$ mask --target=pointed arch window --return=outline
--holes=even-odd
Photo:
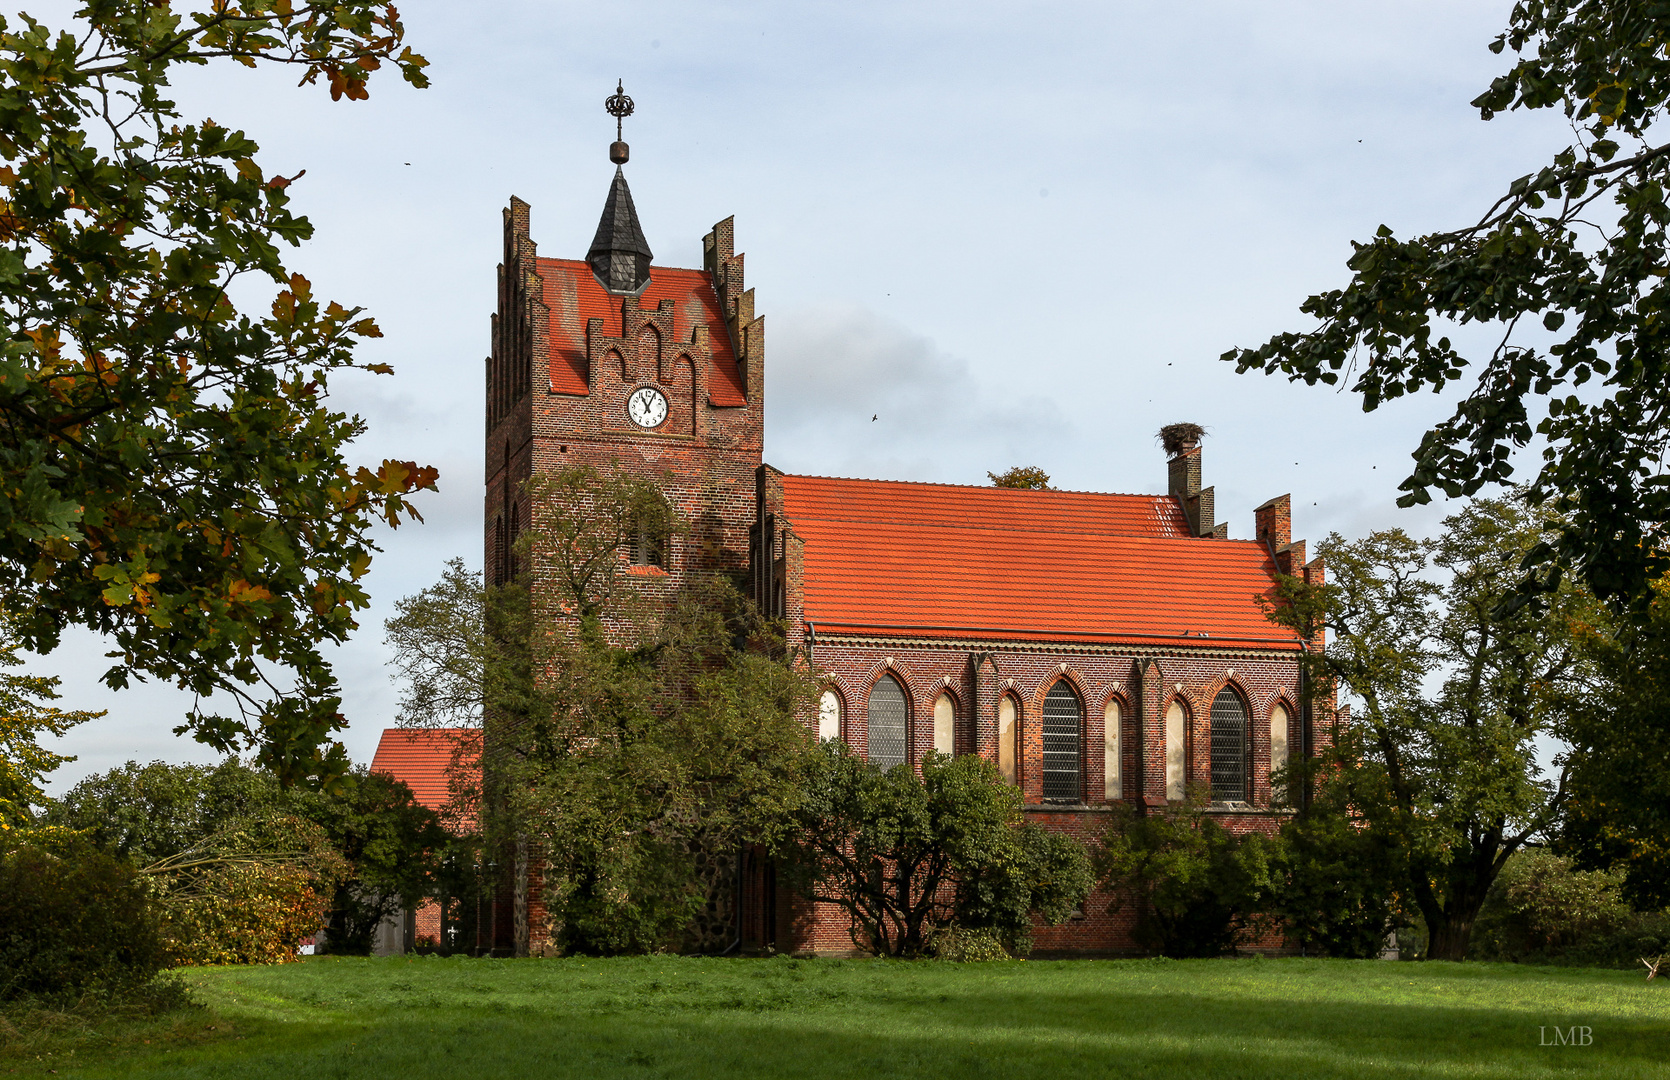
[[[1289,715],[1285,705],[1278,703],[1270,710],[1271,754],[1270,771],[1273,776],[1289,766]],[[1272,783],[1272,800],[1280,804],[1286,801],[1286,792],[1285,785]]]
[[[1248,734],[1247,711],[1242,699],[1232,689],[1225,687],[1214,700],[1211,711],[1211,771],[1212,799],[1216,802],[1242,802],[1248,800]]]
[[[832,689],[826,689],[820,694],[818,721],[818,738],[822,741],[841,739],[841,703],[839,695]]]
[[[940,693],[934,704],[934,750],[947,756],[952,756],[955,752],[956,713],[956,703],[949,693]]]
[[[998,765],[1000,773],[1006,781],[1012,784],[1018,781],[1017,767],[1018,719],[1019,711],[1016,698],[1011,694],[1005,694],[1000,700],[998,710]]]
[[[1045,699],[1042,712],[1042,794],[1046,801],[1080,802],[1082,798],[1081,764],[1082,705],[1077,695],[1064,678],[1052,687]]]
[[[868,732],[868,760],[886,770],[905,762],[907,753],[908,703],[903,687],[892,675],[883,675],[870,689],[867,706]]]

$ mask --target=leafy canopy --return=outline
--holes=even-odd
[[[1115,896],[1108,910],[1116,913],[1128,904],[1135,909],[1134,939],[1144,946],[1168,957],[1213,957],[1236,952],[1236,946],[1266,928],[1256,916],[1271,906],[1277,894],[1276,849],[1267,837],[1255,832],[1236,836],[1204,812],[1210,794],[1199,790],[1186,802],[1174,803],[1157,812],[1139,814],[1128,804],[1118,804],[1097,856],[1097,871],[1104,888]]]
[[[1038,466],[1014,466],[1000,474],[987,473],[994,487],[1027,490],[1050,490],[1050,475]]]
[[[780,845],[809,739],[799,716],[810,713],[817,686],[773,630],[722,575],[689,574],[675,590],[664,573],[634,573],[630,558],[648,536],[659,546],[686,527],[654,484],[612,468],[581,467],[535,476],[526,485],[529,525],[514,547],[512,581],[488,588],[459,562],[450,563],[441,582],[402,601],[387,626],[406,725],[482,726],[483,770],[477,782],[460,776],[459,808],[476,800],[489,850],[514,851],[516,895],[543,886],[550,937],[518,944],[518,950],[613,953],[669,948],[720,951],[734,935],[732,890],[740,844]],[[537,884],[526,869],[533,858],[542,864]]]
[[[1659,579],[1645,620],[1600,621],[1581,627],[1580,644],[1594,666],[1594,684],[1572,694],[1557,734],[1570,745],[1570,797],[1558,843],[1585,870],[1610,868],[1622,872],[1625,898],[1644,908],[1670,908],[1670,579]],[[1627,734],[1621,731],[1620,719],[1627,720]]]
[[[1638,606],[1650,597],[1650,582],[1670,570],[1670,477],[1663,468],[1670,431],[1670,274],[1666,260],[1670,144],[1657,143],[1652,129],[1670,103],[1670,13],[1660,4],[1626,0],[1524,0],[1514,6],[1508,28],[1489,48],[1516,53],[1515,65],[1473,101],[1484,121],[1514,109],[1561,108],[1576,139],[1536,173],[1518,177],[1476,222],[1455,229],[1401,240],[1385,225],[1367,242],[1354,244],[1349,285],[1309,297],[1300,309],[1319,320],[1313,331],[1280,333],[1256,349],[1236,348],[1222,355],[1242,372],[1257,369],[1313,384],[1349,380],[1367,412],[1407,394],[1460,382],[1471,387],[1451,416],[1424,434],[1402,488],[1402,506],[1429,502],[1434,489],[1454,499],[1512,478],[1511,452],[1541,437],[1543,465],[1528,487],[1533,503],[1553,503],[1565,516],[1556,531],[1525,554],[1526,566],[1542,569],[1510,603],[1556,585],[1562,568],[1575,567],[1599,597]],[[1489,325],[1493,348],[1464,354],[1442,330],[1445,323]]]
[[[408,786],[386,775],[357,768],[326,790],[281,786],[273,773],[229,759],[214,767],[134,762],[84,779],[48,809],[46,820],[134,863],[154,884],[153,890],[170,917],[170,935],[178,956],[196,963],[263,962],[294,955],[294,943],[326,924],[331,952],[368,953],[376,925],[405,904],[433,893],[440,861],[453,841],[434,812],[417,803]]]
[[[0,832],[29,826],[35,817],[35,808],[45,807],[48,800],[40,785],[45,775],[74,758],[48,751],[37,742],[41,735],[62,736],[73,726],[103,716],[104,712],[64,711],[45,704],[59,696],[56,689],[61,679],[0,672]],[[21,665],[9,615],[0,609],[0,669]]]
[[[402,44],[404,31],[394,7],[359,0],[337,3],[243,0],[182,13],[146,0],[92,0],[78,9],[76,30],[55,32],[27,14],[0,20],[0,495],[0,589],[18,614],[18,640],[31,651],[49,652],[72,623],[109,635],[115,646],[108,685],[154,675],[203,696],[227,692],[240,708],[236,719],[193,708],[181,729],[222,750],[255,746],[284,779],[341,770],[341,748],[319,749],[342,724],[338,688],[319,646],[344,640],[368,600],[361,582],[371,563],[371,526],[416,515],[408,496],[434,487],[435,470],[406,461],[353,468],[343,454],[365,423],[326,406],[330,376],[346,370],[390,371],[355,359],[355,344],[380,332],[361,311],[316,297],[307,279],[286,269],[278,245],[297,246],[312,235],[312,225],[288,209],[289,178],[264,174],[253,139],[210,120],[187,124],[165,95],[174,66],[219,61],[293,66],[304,84],[324,80],[334,98],[364,99],[370,73],[390,62],[413,86],[425,86],[424,60]],[[228,291],[264,282],[274,295],[266,312],[238,310]]]
[[[942,928],[988,931],[1019,952],[1029,949],[1033,914],[1052,924],[1062,922],[1087,898],[1093,879],[1090,858],[1078,840],[1022,820],[1021,790],[1004,780],[994,765],[975,755],[952,757],[930,752],[922,762],[920,776],[908,763],[884,771],[832,739],[812,751],[803,797],[795,811],[789,850],[791,875],[809,898],[841,907],[851,916],[853,944],[878,955],[915,956],[926,950]]]
[[[1444,521],[1441,536],[1421,542],[1394,528],[1351,543],[1334,534],[1320,546],[1333,582],[1322,586],[1284,577],[1271,618],[1309,637],[1325,627],[1330,639],[1325,651],[1309,654],[1311,682],[1327,705],[1337,685],[1362,706],[1297,781],[1298,790],[1315,790],[1305,813],[1338,815],[1375,836],[1374,857],[1395,856],[1398,889],[1427,922],[1433,958],[1463,959],[1474,920],[1496,876],[1513,852],[1554,828],[1567,795],[1563,782],[1544,778],[1536,761],[1536,740],[1557,730],[1572,691],[1588,683],[1590,668],[1576,634],[1595,609],[1590,596],[1567,581],[1541,605],[1506,608],[1523,555],[1559,524],[1556,520],[1517,501],[1476,500]],[[1310,830],[1307,844],[1325,846],[1326,830]],[[1360,834],[1336,833],[1355,847]]]

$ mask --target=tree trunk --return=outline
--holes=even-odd
[[[525,837],[519,837],[515,844],[514,878],[513,885],[513,954],[518,957],[529,956],[528,887],[528,843]]]
[[[1464,919],[1446,918],[1438,925],[1429,925],[1429,938],[1426,958],[1430,960],[1464,961],[1469,942],[1472,926],[1472,917]]]

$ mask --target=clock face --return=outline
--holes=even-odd
[[[667,400],[659,391],[651,387],[642,387],[632,393],[628,400],[628,411],[630,419],[639,426],[648,429],[657,427],[666,419],[668,408]]]

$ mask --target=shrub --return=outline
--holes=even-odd
[[[145,867],[164,917],[163,935],[173,962],[183,965],[281,963],[297,959],[299,942],[320,929],[337,886],[348,876],[349,866],[331,847],[321,827],[298,818],[274,818],[214,836],[202,846]]]
[[[1348,815],[1319,807],[1286,823],[1278,838],[1278,870],[1283,879],[1272,909],[1286,920],[1291,935],[1302,947],[1332,957],[1366,959],[1380,955],[1389,933],[1408,921],[1399,912],[1398,885],[1402,879],[1398,853],[1383,832],[1364,828]]]
[[[1128,805],[1117,806],[1097,862],[1102,883],[1114,896],[1110,911],[1134,902],[1138,913],[1132,936],[1142,945],[1171,958],[1212,957],[1232,953],[1254,928],[1257,915],[1270,905],[1276,893],[1274,844],[1257,833],[1236,837],[1204,813],[1204,799],[1197,798],[1141,817]]]
[[[1641,956],[1670,952],[1670,915],[1633,910],[1623,899],[1624,873],[1616,871],[1578,871],[1569,859],[1540,848],[1521,851],[1510,860],[1493,887],[1474,932],[1472,955],[1479,959],[1591,966],[1634,967]]]
[[[787,869],[803,895],[840,906],[852,916],[854,944],[878,954],[916,956],[927,950],[934,931],[949,926],[986,933],[1019,952],[1028,949],[1033,916],[1052,923],[1062,921],[1086,898],[1093,879],[1088,857],[1078,841],[1022,822],[1020,790],[1004,781],[993,764],[973,755],[953,758],[930,752],[918,774],[905,764],[884,772],[833,740],[813,749],[803,801],[797,810]]]
[[[130,865],[80,839],[31,842],[27,839],[0,848],[0,1000],[23,997],[71,999],[91,993],[112,996],[131,995],[150,983],[165,964],[167,955],[146,887]]]
[[[957,962],[981,962],[1006,960],[1010,957],[999,934],[989,929],[967,929],[952,924],[935,929],[928,940],[928,950],[939,959]]]
[[[215,767],[136,762],[86,778],[48,811],[48,820],[75,829],[153,874],[169,915],[169,933],[177,956],[186,963],[258,962],[255,957],[277,957],[328,922],[327,945],[333,953],[368,954],[376,926],[404,903],[430,893],[436,853],[448,841],[435,813],[417,804],[407,786],[386,776],[353,769],[326,793],[302,787],[283,790],[274,775],[230,758]],[[299,933],[293,923],[315,909],[319,896],[325,899],[325,912]]]

